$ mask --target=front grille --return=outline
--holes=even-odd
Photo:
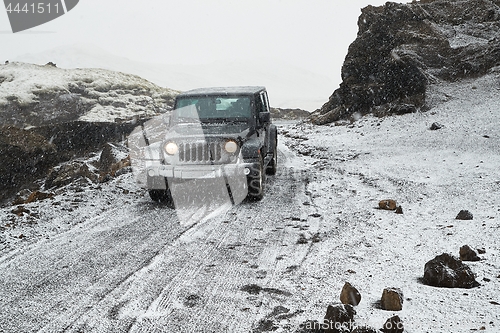
[[[220,143],[213,142],[209,143],[205,142],[196,142],[192,143],[179,143],[179,162],[220,162],[222,158],[222,148]]]

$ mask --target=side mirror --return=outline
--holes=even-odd
[[[260,112],[259,115],[259,120],[261,124],[266,124],[270,122],[271,121],[270,116],[270,112]]]

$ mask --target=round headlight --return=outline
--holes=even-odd
[[[227,141],[224,146],[224,149],[229,153],[235,153],[237,151],[238,147],[237,143],[234,141]]]
[[[170,142],[166,144],[164,148],[167,154],[170,155],[174,155],[178,152],[178,148],[177,144],[173,142]]]

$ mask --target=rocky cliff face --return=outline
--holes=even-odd
[[[356,39],[350,46],[342,70],[342,82],[340,86],[320,109],[311,114],[310,119],[314,124],[323,124],[371,113],[379,116],[412,112],[426,109],[425,93],[428,85],[444,81],[452,81],[481,76],[500,64],[500,0],[424,0],[405,4],[387,2],[384,6],[378,7],[369,6],[363,9],[358,21],[359,32]]]
[[[38,188],[33,182],[46,176],[50,169],[60,163],[98,151],[108,142],[120,142],[142,121],[172,108],[176,91],[159,87],[139,77],[122,73],[98,69],[59,69],[52,64],[43,66],[21,63],[10,63],[0,66],[0,167],[0,201],[6,199],[21,188]]]

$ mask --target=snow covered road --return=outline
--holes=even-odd
[[[183,227],[178,221],[174,210],[151,203],[145,196],[135,203],[123,204],[123,198],[117,198],[114,205],[63,232],[8,253],[0,262],[2,311],[0,321],[5,332],[20,332],[93,331],[97,332],[212,331],[248,332],[263,312],[291,296],[296,286],[292,284],[286,285],[283,280],[304,261],[313,242],[296,243],[305,234],[315,234],[320,218],[310,216],[316,209],[302,203],[309,200],[305,187],[304,170],[297,169],[294,155],[284,145],[280,145],[280,175],[268,179],[266,198],[261,202],[240,204],[222,215],[202,223]]]

